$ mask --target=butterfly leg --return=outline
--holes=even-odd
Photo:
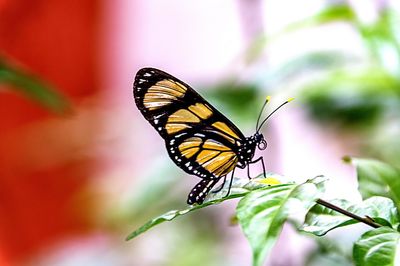
[[[226,180],[226,176],[225,174],[223,182],[221,186],[221,187],[216,190],[212,191],[212,193],[216,193],[222,190],[225,184]]]
[[[230,182],[227,194],[226,193],[225,197],[229,196],[230,191],[232,186],[234,176],[235,168],[233,168]]]
[[[263,173],[264,178],[266,178],[266,173],[265,166],[264,162],[263,157],[260,157],[262,163]]]
[[[248,178],[251,179],[253,179],[250,176],[250,170],[249,165],[252,164],[256,163],[261,160],[263,171],[263,175],[265,179],[266,177],[266,173],[264,161],[262,156],[257,159],[253,161],[248,164],[247,169]]]
[[[247,166],[247,175],[250,181],[252,179],[250,175],[250,162]]]

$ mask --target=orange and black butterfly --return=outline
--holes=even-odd
[[[136,105],[143,115],[157,131],[165,141],[167,150],[170,157],[179,167],[189,174],[198,176],[202,179],[190,192],[187,200],[188,204],[202,204],[209,191],[223,178],[225,183],[227,174],[233,172],[229,188],[231,187],[234,171],[236,167],[243,169],[250,164],[261,161],[265,175],[263,156],[253,160],[256,147],[263,150],[268,146],[259,130],[267,119],[278,109],[289,101],[287,101],[280,106],[258,125],[261,116],[262,110],[257,121],[256,132],[253,136],[245,137],[239,129],[228,119],[216,109],[187,84],[172,76],[160,70],[153,68],[142,68],[136,75],[133,90]],[[268,97],[263,106],[262,111],[268,101]]]

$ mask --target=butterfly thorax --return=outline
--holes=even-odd
[[[266,142],[264,139],[263,135],[257,132],[252,136],[246,138],[243,144],[242,144],[238,150],[238,163],[244,166],[248,165],[248,163],[252,161],[253,158],[255,153],[256,147],[259,147],[259,149],[265,149],[266,147]]]

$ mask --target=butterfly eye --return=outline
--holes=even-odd
[[[258,149],[263,150],[265,150],[267,147],[267,143],[264,139],[262,140],[258,143]]]

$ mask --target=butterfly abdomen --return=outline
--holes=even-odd
[[[206,196],[213,187],[219,180],[220,179],[214,179],[208,180],[204,179],[198,183],[191,191],[188,197],[187,202],[189,205],[195,204],[193,203],[202,204]]]

